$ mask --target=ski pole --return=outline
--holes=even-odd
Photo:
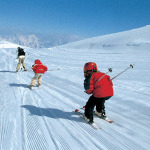
[[[58,69],[54,69],[48,70],[46,71],[51,71],[60,70],[59,67]]]
[[[51,71],[60,70],[59,67],[58,69],[54,69],[48,70],[46,71]],[[33,70],[28,70],[29,72],[33,72]]]
[[[112,72],[112,68],[108,68],[108,72],[107,72],[100,78],[95,82],[95,84],[99,82],[102,78],[110,72]]]
[[[130,66],[123,71],[121,72],[117,75],[110,80],[113,80],[114,79],[127,70],[134,67],[133,66],[131,63]]]

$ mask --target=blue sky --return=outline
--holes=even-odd
[[[6,31],[23,32],[28,32],[50,34],[73,34],[85,37],[92,37],[107,34],[119,32],[132,29],[141,27],[150,24],[150,0],[0,0],[0,30]]]

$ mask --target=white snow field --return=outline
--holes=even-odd
[[[1,44],[0,53],[0,78],[1,82],[0,91],[0,150],[149,150],[150,148],[150,73],[150,25],[146,27],[109,35],[97,37],[77,42],[62,46],[56,49],[31,49],[25,48],[27,55],[25,62],[29,71],[25,72],[21,71],[17,73],[15,72],[18,60],[16,58],[16,48],[8,48]],[[114,70],[109,74],[112,78],[132,64],[135,64],[133,69],[131,68],[113,80],[114,88],[114,96],[105,103],[107,116],[115,122],[111,124],[96,117],[93,119],[102,129],[96,130],[74,113],[75,108],[82,108],[86,103],[89,97],[84,91],[83,83],[84,79],[83,74],[83,67],[85,63],[93,61],[97,63],[98,69],[103,72],[107,72],[110,67]],[[50,69],[44,74],[41,88],[36,87],[31,91],[28,87],[34,74],[31,68],[35,59],[39,59]]]
[[[15,44],[5,41],[0,41],[0,48],[14,48],[19,47],[20,45]],[[25,46],[21,46],[22,47],[23,48],[27,48]]]

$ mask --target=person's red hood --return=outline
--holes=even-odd
[[[40,60],[38,58],[36,61],[35,59],[35,64],[42,64]]]

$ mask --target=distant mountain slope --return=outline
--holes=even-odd
[[[102,47],[113,47],[117,45],[117,46],[121,45],[128,46],[139,46],[144,44],[145,45],[150,44],[150,25],[147,25],[147,26],[140,28],[127,31],[117,33],[113,34],[106,35],[97,37],[95,37],[83,40],[76,42],[71,43],[64,45],[62,46],[66,48],[67,48],[88,49],[96,49]]]
[[[2,33],[0,30],[0,40],[7,41],[13,43],[14,43],[25,46],[32,48],[41,48],[45,47],[45,48],[58,46],[64,44],[65,44],[76,41],[83,39],[84,38],[76,35],[69,35],[65,34],[61,35],[54,34],[50,35],[48,34],[31,34],[19,33],[21,34],[17,33],[18,34],[13,33],[9,32],[11,33]]]

